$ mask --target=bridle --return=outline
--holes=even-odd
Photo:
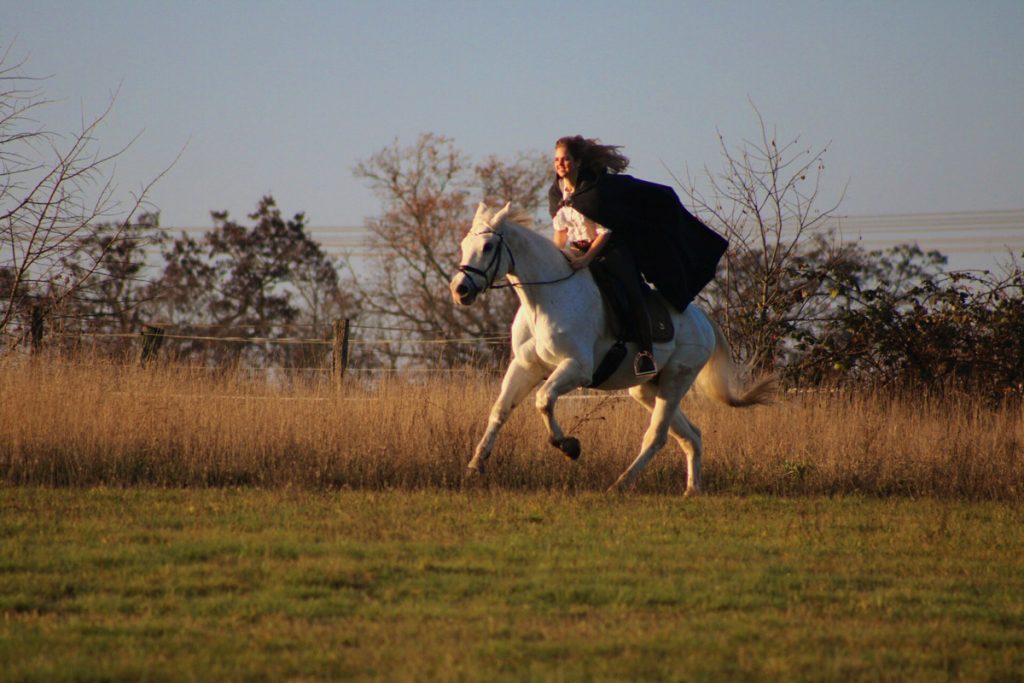
[[[511,285],[499,285],[495,287],[494,282],[500,266],[501,256],[503,250],[508,253],[511,271],[515,266],[515,258],[507,244],[502,233],[489,229],[484,231],[469,234],[476,236],[483,236],[489,233],[495,235],[499,238],[499,244],[494,250],[490,261],[482,270],[466,264],[459,265],[458,270],[466,275],[474,290],[475,295],[489,288],[497,288],[506,287]],[[483,278],[486,283],[483,288],[478,285],[472,275],[477,275]]]
[[[499,239],[499,243],[487,265],[481,269],[462,263],[457,269],[463,273],[474,289],[474,295],[478,294],[487,289],[498,289],[531,285],[541,285],[558,283],[567,280],[577,273],[574,269],[569,275],[552,280],[544,281],[494,284],[500,265],[502,252],[507,252],[510,264],[509,271],[513,271],[515,267],[515,256],[506,242],[503,234],[492,229],[488,229],[483,231],[469,234],[476,236],[482,236],[486,234],[496,235]],[[472,275],[482,276],[486,284],[481,288]]]

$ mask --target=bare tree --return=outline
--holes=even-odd
[[[355,175],[366,180],[381,199],[384,213],[368,222],[374,256],[362,273],[352,274],[351,285],[358,290],[364,312],[358,324],[373,328],[374,339],[393,342],[378,347],[379,360],[395,365],[407,358],[447,366],[475,362],[492,362],[505,356],[508,346],[500,337],[506,334],[519,302],[510,291],[493,291],[480,307],[454,307],[448,294],[448,283],[460,260],[459,245],[469,227],[475,205],[482,200],[496,205],[510,201],[518,208],[535,215],[541,205],[548,171],[546,158],[538,153],[522,153],[507,163],[492,156],[474,168],[449,138],[425,133],[407,148],[396,142],[355,166]],[[466,339],[472,344],[429,344],[438,339]]]
[[[828,292],[822,287],[827,278],[822,271],[844,267],[844,249],[834,241],[829,224],[841,198],[821,208],[821,183],[827,146],[818,149],[802,146],[798,138],[782,143],[775,129],[769,129],[759,111],[754,106],[761,138],[729,148],[720,132],[719,139],[725,169],[717,174],[704,167],[704,190],[688,174],[686,184],[679,182],[693,210],[710,226],[729,237],[730,246],[723,263],[723,274],[707,288],[706,296],[725,328],[733,348],[745,361],[758,368],[770,368],[786,350],[786,343],[801,325],[815,322],[829,307]]]
[[[33,117],[52,101],[43,98],[39,80],[21,74],[25,62],[12,62],[9,47],[0,58],[0,250],[0,336],[6,337],[4,346],[16,346],[24,340],[30,326],[31,311],[58,308],[68,297],[96,278],[109,251],[117,248],[136,215],[146,208],[146,195],[159,176],[132,195],[125,207],[118,198],[112,175],[114,161],[126,151],[133,141],[111,153],[102,152],[96,138],[116,99],[116,93],[101,114],[85,120],[80,131],[64,137],[41,126]],[[101,247],[89,254],[89,261],[73,257],[81,242],[96,234],[98,225],[113,225]],[[74,270],[67,266],[72,261],[78,265]]]

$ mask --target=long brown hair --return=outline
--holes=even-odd
[[[560,137],[555,144],[556,149],[560,147],[564,148],[578,164],[579,168],[584,168],[594,172],[605,171],[612,173],[619,173],[625,170],[629,164],[629,159],[619,151],[621,146],[601,144],[600,140],[585,138],[580,135]]]

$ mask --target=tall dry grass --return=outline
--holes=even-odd
[[[248,486],[309,488],[462,488],[465,466],[483,429],[499,381],[495,377],[462,374],[426,379],[353,379],[338,392],[325,380],[273,386],[231,375],[211,376],[200,370],[142,369],[114,364],[8,362],[0,367],[0,483],[60,486]],[[708,492],[748,493],[893,495],[1018,499],[1024,494],[1024,420],[1019,407],[994,409],[969,398],[898,397],[866,394],[802,394],[766,407],[738,411],[688,397],[684,409],[705,436],[704,482]],[[570,463],[546,443],[546,436],[529,398],[501,433],[485,485],[511,489],[601,490],[610,484],[636,455],[647,418],[646,411],[623,395],[575,395],[559,403],[559,417],[567,432],[581,438],[584,452],[578,463]],[[685,462],[674,442],[653,461],[637,483],[641,492],[680,493],[685,485]]]

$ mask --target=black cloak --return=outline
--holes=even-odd
[[[549,191],[549,207],[552,218],[562,205],[571,206],[588,218],[611,230],[613,241],[621,241],[633,254],[644,278],[681,312],[714,277],[718,263],[727,248],[727,240],[695,217],[685,208],[672,188],[621,174],[602,173],[594,174],[580,171],[576,192],[563,201],[557,178]]]

